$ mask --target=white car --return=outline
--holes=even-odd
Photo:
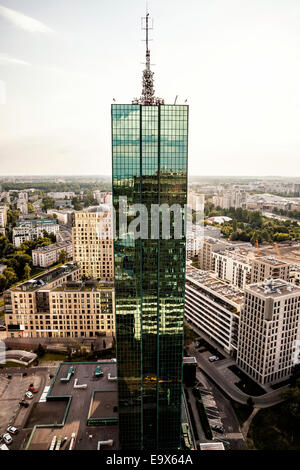
[[[27,398],[32,399],[33,398],[33,394],[29,391],[27,391],[25,395]]]
[[[210,362],[214,362],[219,360],[219,357],[217,356],[210,356],[209,359]]]
[[[0,444],[0,450],[9,450],[9,448],[5,445],[7,444]]]
[[[3,436],[3,439],[5,443],[6,444],[8,445],[12,443],[13,440],[9,433],[5,433]]]
[[[7,432],[14,435],[18,433],[18,429],[17,428],[13,426],[9,426],[7,429]]]

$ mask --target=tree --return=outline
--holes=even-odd
[[[9,267],[4,270],[3,273],[7,280],[7,283],[9,286],[18,281],[18,278],[14,270],[14,269]]]
[[[35,351],[35,352],[39,358],[43,357],[45,355],[45,351],[46,352],[44,347],[39,343],[39,344],[36,350]]]
[[[6,289],[7,285],[7,279],[5,275],[1,274],[0,275],[0,292],[2,292]]]
[[[64,264],[67,260],[67,254],[66,250],[61,250],[59,254],[58,261],[59,263]]]
[[[25,279],[29,279],[30,277],[31,269],[28,263],[26,263],[24,267],[24,275]]]

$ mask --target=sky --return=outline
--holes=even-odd
[[[150,45],[157,96],[172,104],[178,94],[177,104],[186,102],[190,105],[189,138],[189,175],[258,175],[299,176],[300,134],[300,0],[149,0],[149,13],[155,18]],[[0,0],[0,175],[93,175],[111,175],[111,137],[110,108],[113,98],[119,103],[131,103],[132,98],[140,96],[145,44],[140,19],[145,13],[145,0]]]

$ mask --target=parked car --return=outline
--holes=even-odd
[[[13,440],[10,434],[9,433],[5,433],[3,436],[3,441],[4,439],[5,444],[9,445],[10,444],[14,441]]]
[[[192,390],[193,395],[197,398],[201,398],[200,390],[196,387],[195,386]]]
[[[29,407],[29,403],[28,403],[24,401],[20,401],[19,404],[21,406],[26,408]]]
[[[13,426],[9,426],[7,429],[7,432],[14,435],[18,433],[18,429],[17,428]]]
[[[25,394],[26,397],[30,399],[34,398],[33,397],[33,394],[29,391],[28,390]]]
[[[38,393],[38,389],[37,389],[32,386],[30,386],[28,390],[29,391],[32,393]]]
[[[211,430],[213,430],[221,434],[225,433],[224,432],[224,428],[222,426],[214,425],[210,427],[213,429]]]
[[[214,362],[219,360],[219,357],[217,356],[210,356],[209,359],[210,362]]]
[[[0,450],[9,450],[9,448],[5,445],[7,444],[0,444]]]

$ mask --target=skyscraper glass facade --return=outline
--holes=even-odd
[[[123,449],[180,449],[182,383],[183,341],[186,242],[184,227],[184,211],[187,195],[188,105],[171,105],[113,104],[112,109],[113,200],[116,216],[114,250],[115,275],[116,329],[119,397],[119,424],[120,442]],[[147,215],[139,227],[143,235],[139,238],[135,237],[130,227],[125,230],[119,219],[120,209],[120,198],[127,198],[127,225],[140,215],[134,212],[134,204],[143,204]],[[179,208],[179,221],[182,225],[181,236],[175,235],[178,228],[178,218],[172,210],[170,214],[169,235],[165,236],[162,230],[164,216],[152,209],[154,205],[170,205],[177,204]],[[153,220],[157,222],[157,237],[151,232]]]

